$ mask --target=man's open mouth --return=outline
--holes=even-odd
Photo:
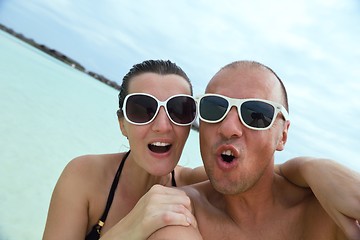
[[[227,151],[223,151],[221,154],[221,157],[224,162],[231,163],[235,158],[231,150],[225,150]]]

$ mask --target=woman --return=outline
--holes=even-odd
[[[145,239],[158,229],[167,225],[196,225],[196,221],[191,213],[191,206],[189,198],[181,191],[174,188],[166,188],[187,185],[208,179],[202,167],[193,169],[177,166],[182,151],[190,130],[190,126],[196,116],[196,109],[195,102],[192,96],[192,86],[185,72],[175,64],[169,61],[156,61],[150,60],[133,66],[123,79],[119,99],[118,118],[122,134],[128,139],[131,151],[121,153],[83,156],[74,159],[67,165],[59,179],[53,192],[43,239],[100,239],[137,239]],[[301,174],[295,171],[294,180],[302,183]],[[289,168],[293,173],[293,164],[283,169],[285,173]]]

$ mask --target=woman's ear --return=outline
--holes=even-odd
[[[287,142],[288,135],[288,131],[290,126],[290,121],[288,120],[284,122],[283,130],[280,137],[278,144],[276,148],[277,151],[281,151],[284,150],[286,142]]]
[[[124,120],[125,122],[124,117],[118,117],[118,121],[119,123],[120,129],[124,137],[125,136],[127,139],[128,137],[128,136],[126,128],[124,122]]]

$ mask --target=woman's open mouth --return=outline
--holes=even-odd
[[[148,144],[148,146],[149,150],[155,153],[164,153],[170,150],[170,149],[172,145],[170,143],[158,142],[154,142],[150,144]]]

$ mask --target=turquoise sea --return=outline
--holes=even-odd
[[[116,114],[118,91],[75,69],[57,60],[4,32],[0,30],[0,164],[0,239],[25,239],[29,240],[41,239],[43,231],[52,190],[62,170],[71,159],[79,155],[109,153],[127,150],[128,146],[126,139],[122,136],[118,126]],[[179,164],[193,167],[201,165],[200,154],[198,148],[198,135],[197,131],[191,131],[188,142],[181,160]]]

